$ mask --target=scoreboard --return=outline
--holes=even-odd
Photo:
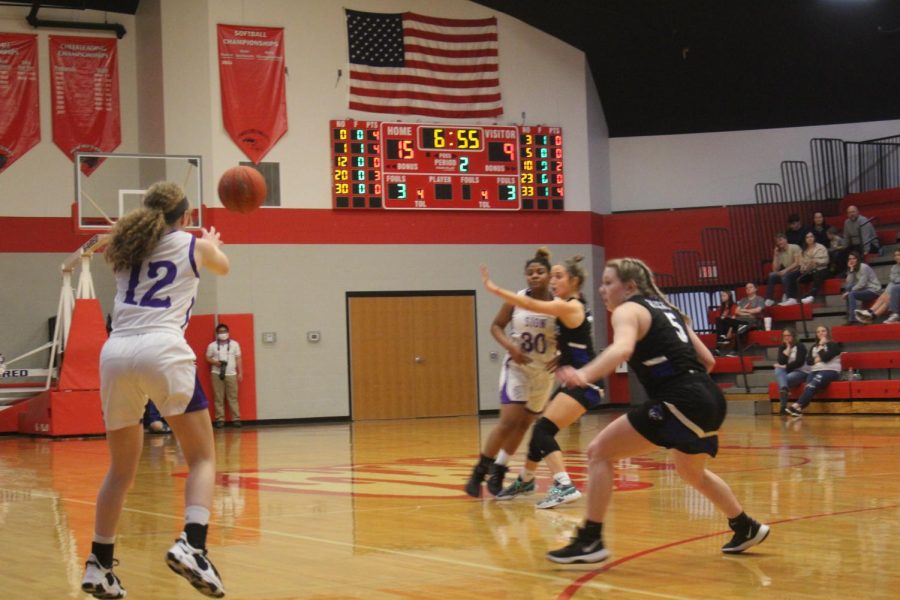
[[[356,208],[472,210],[562,210],[564,201],[563,139],[561,128],[538,126],[480,126],[344,120],[332,120],[330,124],[332,151],[332,185],[333,207],[339,209]]]

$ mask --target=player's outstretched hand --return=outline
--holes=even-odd
[[[492,282],[489,275],[488,269],[486,265],[482,264],[480,267],[481,275],[483,284],[486,290],[494,294],[499,289],[497,285]]]
[[[202,239],[209,241],[218,246],[222,245],[223,243],[220,238],[220,233],[216,230],[214,226],[211,226],[209,230],[202,228]]]

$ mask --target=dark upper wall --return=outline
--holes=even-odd
[[[744,130],[900,119],[900,3],[896,0],[653,0],[475,0],[480,4],[505,12],[583,49],[588,55],[612,137]]]

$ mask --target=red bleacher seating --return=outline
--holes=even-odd
[[[745,355],[743,358],[739,357],[716,357],[716,365],[711,373],[751,373],[753,370],[753,363],[764,358],[764,357],[756,355]]]
[[[716,347],[717,337],[715,333],[710,333],[706,334],[697,334],[702,343],[708,348],[712,350]]]
[[[850,382],[850,398],[887,398],[896,399],[900,398],[900,380],[874,380],[872,381],[859,380]]]
[[[846,400],[851,399],[851,382],[845,381],[835,381],[826,388],[816,393],[813,401],[826,399],[839,400]],[[768,389],[770,399],[776,400],[779,399],[779,392],[777,382],[771,382]],[[790,398],[797,399],[806,385],[804,384],[791,389]],[[866,382],[870,384],[875,382]]]
[[[767,309],[768,316],[772,317],[774,321],[792,321],[813,320],[813,309],[825,306],[821,304],[805,304],[798,303],[798,304],[787,306],[780,306],[776,305],[772,306]]]
[[[754,330],[747,333],[746,341],[746,345],[754,344],[761,347],[777,347],[781,345],[782,341],[782,331],[779,329],[769,331],[761,330]]]
[[[858,325],[844,326],[840,326],[832,328],[832,337],[835,341],[844,342],[896,341],[900,342],[900,325],[896,324],[874,324],[862,326]]]
[[[844,369],[854,369],[858,370],[873,369],[891,369],[900,368],[900,351],[871,351],[869,352],[844,352],[841,356],[841,364]]]

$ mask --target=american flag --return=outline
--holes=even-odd
[[[396,14],[375,13],[346,10],[350,64],[350,108],[369,112],[407,114],[449,118],[482,118],[499,116],[503,113],[499,85],[498,39],[496,18],[474,19],[446,19],[429,17],[409,12]]]

